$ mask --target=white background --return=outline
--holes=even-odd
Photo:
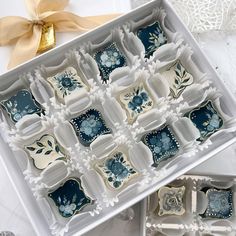
[[[208,56],[214,67],[216,67],[219,73],[228,86],[231,87],[233,92],[235,92],[236,84],[235,72],[236,70],[236,34],[228,34],[220,32],[215,33],[210,33],[196,36],[202,48]],[[3,230],[9,230],[13,232],[18,236],[34,236],[35,233],[30,224],[9,180],[3,167],[0,162],[0,232]],[[71,11],[77,14],[84,15],[95,15],[109,13],[123,13],[129,11],[131,8],[131,4],[129,0],[72,0],[67,10]],[[229,148],[224,152],[220,154],[191,171],[191,173],[220,174],[231,174],[236,175],[236,146]],[[119,219],[115,218],[96,229],[92,232],[88,233],[87,236],[104,236],[109,235],[118,236],[138,236],[140,223],[139,218],[139,206],[135,207],[136,214],[135,218],[130,222],[126,222]],[[8,0],[6,1],[1,1],[0,17],[12,15],[28,17],[23,0]],[[6,47],[0,47],[0,74],[5,72],[11,48]],[[79,34],[60,33],[62,34],[57,35],[57,43],[58,45],[71,39]]]

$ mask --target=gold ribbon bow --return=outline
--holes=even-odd
[[[8,65],[8,69],[13,67],[26,61],[32,58],[37,54],[41,40],[42,32],[44,26],[50,23],[57,32],[74,31],[86,31],[91,29],[112,19],[117,16],[116,14],[96,16],[81,17],[70,12],[63,11],[68,4],[70,0],[25,0],[28,9],[32,20],[17,16],[10,16],[4,17],[0,19],[0,46],[15,45]]]

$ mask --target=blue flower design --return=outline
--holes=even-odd
[[[82,121],[80,131],[85,133],[86,135],[91,137],[96,136],[96,135],[99,131],[99,130],[102,126],[102,122],[100,120],[96,119],[97,118],[93,115],[92,115],[86,119],[87,120]]]
[[[179,149],[179,145],[171,131],[168,126],[165,126],[165,127],[159,130],[155,130],[148,133],[143,136],[142,139],[143,143],[149,148],[152,153],[154,162],[152,166],[157,167],[160,162],[174,156],[178,153]]]
[[[57,80],[59,81],[59,82],[61,86],[62,89],[63,87],[66,91],[66,89],[70,91],[72,91],[76,88],[79,83],[73,79],[69,77],[63,76]]]
[[[106,159],[104,163],[100,165],[96,165],[99,170],[105,177],[109,186],[116,189],[121,188],[130,178],[131,177],[136,175],[137,173],[128,160],[124,153],[120,152],[115,152],[115,153],[110,156],[110,157]]]
[[[232,216],[233,208],[233,195],[231,190],[230,189],[226,190],[219,190],[212,188],[208,188],[206,191],[206,195],[208,199],[208,205],[206,210],[202,216],[202,217],[207,218],[211,218],[226,219]],[[201,191],[205,191],[204,189]]]
[[[136,95],[131,99],[133,100],[129,102],[128,105],[129,108],[135,111],[136,110],[139,114],[142,110],[142,106],[149,98],[146,92],[143,92],[138,95]]]
[[[81,79],[78,75],[76,70],[72,67],[68,67],[68,68],[52,77],[47,78],[47,80],[54,88],[57,94],[60,98],[64,98],[65,96],[69,95],[74,91],[83,87],[87,89],[87,86],[83,83]]]
[[[116,43],[113,43],[98,51],[93,55],[93,57],[97,63],[97,64],[99,68],[102,79],[102,82],[108,83],[107,82],[112,71],[116,69],[117,68],[127,66],[126,60],[125,56],[121,52],[117,46]]]
[[[144,87],[143,83],[140,83],[139,85],[128,89],[120,94],[120,100],[125,106],[128,115],[132,121],[136,119],[138,115],[145,112],[149,110],[153,107],[153,102],[151,97],[148,93],[148,90]]]
[[[137,31],[137,35],[138,37],[142,42],[145,48],[145,55],[148,59],[154,52],[154,51],[163,45],[167,43],[167,38],[165,34],[165,33],[161,27],[159,22],[154,22],[154,23],[145,27],[141,28]]]
[[[198,129],[200,132],[200,137],[198,140],[202,142],[212,135],[214,133],[220,129],[223,125],[223,120],[220,116],[210,100],[202,104],[200,107],[196,108],[189,112],[184,115],[185,116],[189,118]]]
[[[72,118],[71,122],[81,143],[86,146],[89,146],[98,136],[111,133],[111,130],[107,127],[103,118],[101,114],[98,110],[94,109],[89,109],[84,113],[76,118]]]
[[[157,138],[158,137],[153,137],[150,139],[150,143],[155,146],[154,149],[153,149],[156,154],[158,154],[162,152],[164,149],[164,151],[168,151],[170,149],[171,143],[171,139],[168,137],[166,132],[162,132],[164,133],[161,133],[161,137],[159,141]]]
[[[117,179],[121,179],[126,178],[129,173],[128,169],[120,162],[116,160],[112,159],[108,159],[110,160],[107,160],[106,167],[107,165],[108,170],[112,172],[116,177]]]
[[[63,185],[54,191],[49,193],[48,195],[53,201],[58,208],[60,215],[66,218],[72,217],[74,215],[80,213],[81,210],[86,206],[90,204],[93,204],[93,200],[85,194],[83,187],[82,187],[80,179],[76,179],[72,178],[66,181]]]
[[[7,100],[1,102],[1,104],[3,107],[8,113],[13,122],[17,122],[26,115],[33,114],[35,113],[39,115],[44,112],[43,111],[43,110],[39,104],[34,98],[33,96],[28,90],[24,89],[19,91],[18,91],[16,95],[13,96]]]

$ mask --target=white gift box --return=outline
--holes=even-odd
[[[235,235],[235,176],[230,175],[224,176],[216,174],[217,175],[184,175],[178,178],[174,181],[168,184],[168,187],[177,187],[177,190],[181,186],[185,186],[185,192],[182,199],[183,201],[183,206],[185,210],[184,214],[180,215],[167,215],[159,216],[158,212],[160,201],[156,192],[141,202],[141,207],[143,215],[140,217],[143,222],[143,230],[141,235],[145,236],[160,235],[164,236],[179,235],[186,235],[190,236],[199,235]],[[223,216],[214,217],[214,210],[210,213],[207,214],[213,214],[213,218],[209,215],[205,217],[203,214],[208,207],[208,213],[211,206],[215,203],[215,209],[222,207],[218,201],[218,206],[216,202],[212,203],[209,203],[209,198],[207,198],[207,191],[203,188],[222,194],[231,191],[232,197],[228,197],[229,205],[224,206],[225,208],[230,207],[232,211],[231,216],[227,216],[227,218],[219,218]],[[219,198],[223,201],[224,197]],[[210,199],[215,201],[214,197]]]
[[[45,108],[47,116],[52,115],[51,111],[52,107],[56,117],[62,116],[65,120],[72,114],[76,114],[91,104],[98,106],[98,99],[103,102],[104,114],[108,116],[109,122],[114,124],[114,130],[124,132],[124,138],[118,139],[108,137],[97,141],[93,146],[91,151],[98,155],[106,155],[106,145],[112,149],[112,141],[117,144],[126,142],[127,138],[134,138],[134,142],[130,144],[132,148],[132,153],[141,158],[144,153],[149,161],[132,160],[141,174],[141,180],[131,185],[118,194],[106,194],[106,190],[96,187],[102,185],[99,181],[95,182],[95,173],[89,169],[88,163],[83,166],[82,162],[75,163],[71,171],[60,165],[61,175],[54,179],[53,175],[36,181],[28,171],[26,161],[19,160],[19,148],[16,144],[20,138],[30,139],[34,133],[42,132],[41,118],[26,118],[15,127],[7,122],[3,112],[1,116],[1,140],[2,160],[30,219],[38,235],[79,235],[86,232],[142,199],[160,187],[168,183],[227,147],[235,142],[235,107],[236,103],[229,91],[225,87],[189,32],[175,13],[168,2],[156,0],[110,22],[36,58],[0,76],[0,88],[7,88],[21,77],[23,81],[28,81],[27,86],[31,88],[35,97]],[[173,105],[172,113],[163,115],[168,107],[163,104],[163,110],[155,108],[155,112],[140,117],[134,125],[121,126],[115,124],[123,121],[124,113],[120,113],[118,105],[114,108],[115,103],[112,98],[113,86],[120,86],[129,85],[137,78],[132,76],[135,70],[141,74],[138,70],[146,69],[149,74],[149,81],[153,82],[153,78],[165,60],[165,55],[169,52],[182,51],[181,46],[189,48],[192,52],[191,61],[200,69],[195,74],[209,81],[206,87],[198,86],[189,87],[183,95],[181,103]],[[73,99],[68,103],[68,107],[62,106],[55,101],[54,97],[40,81],[39,77],[41,65],[53,66],[59,65],[68,53],[74,54],[79,62],[91,69],[90,74],[85,68],[84,72],[87,78],[91,79],[91,84],[96,92],[101,90],[109,95],[105,99],[101,97],[95,98],[89,94],[90,102],[84,101],[75,103]],[[45,191],[45,186],[41,185],[40,181],[45,180],[49,189],[56,183],[73,174],[75,170],[83,173],[93,195],[98,198],[99,203],[96,210],[77,215],[67,222],[58,223],[50,206],[42,195]],[[85,51],[91,50],[93,43],[102,39],[109,38],[111,29],[115,31],[114,37],[124,37],[122,42],[133,42],[137,47],[140,54],[133,57],[127,70],[112,73],[112,82],[103,89],[99,80],[98,71],[94,62]],[[153,57],[146,61],[142,59],[143,49],[129,30],[129,22],[144,19],[153,13],[153,9],[161,9],[166,13],[165,25],[173,34],[173,40],[156,51]],[[150,167],[150,152],[141,145],[138,137],[145,132],[157,127],[163,124],[163,120],[171,123],[183,146],[181,155],[165,163],[157,170]],[[193,126],[181,118],[182,111],[200,105],[206,98],[214,101],[220,113],[225,118],[225,127],[210,138],[202,145],[195,143],[196,133]],[[76,144],[72,151],[80,153],[81,149]],[[183,126],[188,128],[187,132],[180,132]],[[68,134],[68,125],[62,129]],[[71,135],[69,141],[77,143]],[[85,47],[89,40],[91,48]],[[126,45],[128,53],[133,50]],[[163,99],[164,104],[168,104],[169,100]],[[157,118],[154,123],[152,119],[154,114]],[[82,156],[86,156],[87,152],[83,150]],[[112,112],[108,112],[109,107],[113,107]],[[128,131],[124,131],[125,126]],[[58,136],[62,137],[58,131]],[[159,98],[163,97],[162,93]]]

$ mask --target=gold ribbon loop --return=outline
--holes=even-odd
[[[67,5],[69,4],[69,0],[45,0],[43,1],[39,1],[38,7],[37,7],[39,15],[40,14],[41,14],[48,11],[60,11],[64,10]],[[27,1],[31,1],[33,0],[29,0]]]
[[[0,19],[0,46],[15,44],[9,63],[8,68],[11,68],[28,60],[32,58],[37,54],[39,47],[42,35],[43,24],[53,24],[53,28],[58,32],[79,31],[86,31],[98,26],[118,16],[118,14],[104,15],[99,16],[83,17],[74,14],[69,12],[63,11],[69,2],[69,0],[25,0],[27,7],[32,18],[32,21],[22,17],[14,16],[5,17]]]
[[[18,38],[24,35],[29,32],[32,28],[31,22],[28,20],[22,17],[14,16],[9,16],[0,19],[0,46],[2,46],[14,43]]]

